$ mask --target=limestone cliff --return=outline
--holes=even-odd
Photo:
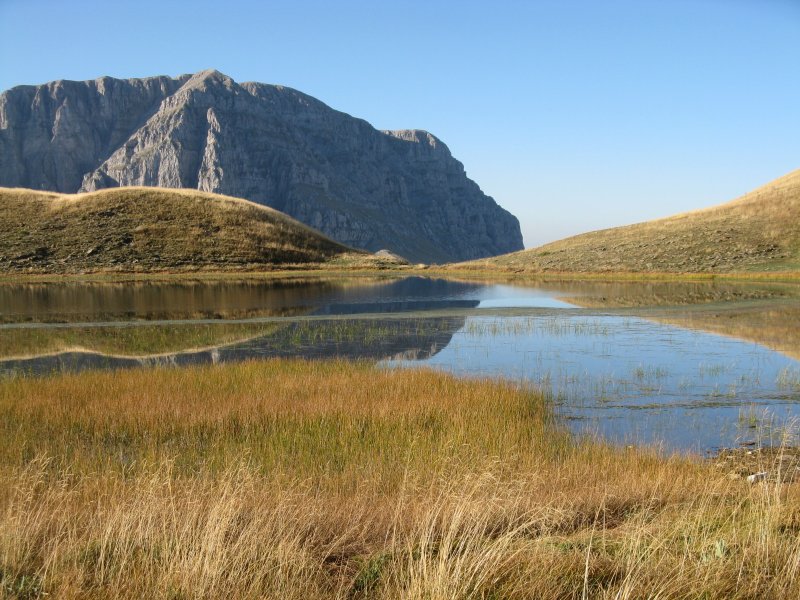
[[[106,78],[85,82],[60,81],[38,86],[21,86],[0,94],[0,185],[55,191],[65,193],[131,185],[190,188],[244,198],[278,209],[347,245],[374,251],[385,248],[415,261],[441,262],[479,258],[522,249],[522,239],[517,219],[484,194],[440,140],[423,130],[378,131],[366,122],[335,110],[307,95],[286,87],[254,83],[239,84],[213,69],[193,75],[124,80]]]

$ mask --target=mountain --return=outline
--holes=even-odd
[[[120,186],[151,186],[194,189],[248,199],[284,212],[348,246],[374,251],[386,249],[414,261],[441,262],[478,258],[523,249],[518,220],[485,195],[438,138],[421,130],[379,131],[364,121],[335,110],[307,95],[287,87],[257,83],[240,83],[212,69],[192,75],[123,80],[106,77],[86,82],[58,81],[38,86],[19,86],[0,94],[0,185],[66,193],[91,191]]]
[[[461,264],[456,268],[499,269],[509,271],[554,272],[676,272],[717,273],[747,271],[800,271],[800,169],[726,204],[648,222],[582,234],[536,248],[489,259]]]
[[[0,188],[0,272],[63,273],[104,270],[137,271],[200,269],[206,268],[225,270],[350,260],[369,262],[371,257],[341,245],[278,211],[248,201],[198,191],[151,188],[118,188],[77,195]]]

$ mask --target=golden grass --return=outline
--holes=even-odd
[[[487,262],[460,263],[429,269],[424,275],[431,277],[435,276],[472,281],[485,281],[515,283],[536,282],[602,282],[615,283],[619,282],[634,283],[662,282],[667,283],[712,282],[753,283],[757,282],[780,283],[796,283],[800,278],[800,270],[775,271],[773,272],[735,271],[723,273],[718,272],[614,271],[591,272],[585,271],[543,271],[504,264],[504,257],[497,257],[497,265]]]
[[[226,282],[260,282],[278,280],[344,280],[351,281],[358,279],[373,281],[381,279],[390,279],[412,275],[426,276],[423,268],[403,266],[395,266],[373,262],[368,266],[362,265],[359,259],[346,266],[333,268],[330,263],[298,265],[287,265],[266,270],[255,269],[239,270],[232,269],[222,270],[207,268],[192,270],[164,270],[144,272],[103,270],[78,273],[34,273],[8,272],[0,273],[0,284],[78,283],[83,284],[141,283]]]
[[[22,189],[0,188],[0,270],[8,272],[43,273],[73,273],[85,271],[114,271],[135,272],[208,269],[233,270],[325,262],[334,258],[343,263],[348,256],[356,261],[366,260],[366,253],[350,249],[278,211],[243,200],[199,191],[133,187],[111,189],[85,194],[65,195]]]
[[[4,597],[113,598],[666,598],[785,598],[798,596],[800,504],[795,487],[778,484],[750,485],[729,479],[709,464],[571,439],[551,422],[544,398],[533,390],[506,383],[461,380],[428,371],[388,371],[362,363],[271,361],[212,367],[9,379],[0,382],[0,591]]]
[[[734,201],[710,208],[643,223],[582,234],[535,248],[498,257],[454,265],[456,269],[492,269],[516,271],[579,273],[662,273],[800,272],[800,169],[774,181]]]

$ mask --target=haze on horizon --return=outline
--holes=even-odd
[[[800,54],[800,2],[789,0],[675,0],[668,3],[643,0],[507,2],[491,7],[476,1],[387,3],[347,0],[340,3],[230,0],[224,7],[211,1],[114,3],[100,0],[0,0],[0,90],[53,80],[173,75],[215,68],[238,80],[277,83],[296,88],[381,129],[417,128],[429,130],[444,141],[481,188],[519,218],[528,248],[580,232],[646,220],[727,201],[799,167],[800,81],[795,75]]]

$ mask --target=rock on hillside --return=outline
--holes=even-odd
[[[39,86],[19,86],[0,95],[0,185],[69,193],[121,186],[152,186],[195,189],[248,199],[282,211],[349,246],[375,251],[386,248],[413,261],[437,262],[474,259],[522,249],[522,239],[517,219],[484,194],[440,140],[423,130],[379,131],[364,121],[334,110],[308,95],[286,87],[256,83],[238,83],[213,69],[189,76],[122,80],[107,78],[84,82],[59,81]]]

